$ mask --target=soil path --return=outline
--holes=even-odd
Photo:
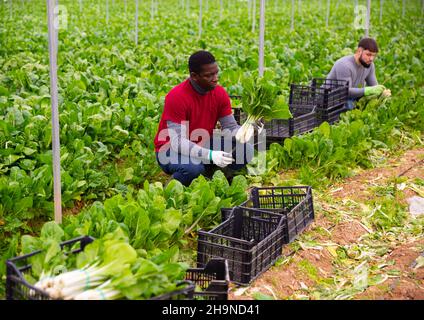
[[[340,202],[340,206],[335,207],[318,199],[314,199],[316,211],[316,220],[305,233],[308,237],[319,243],[329,243],[334,248],[341,246],[361,244],[361,236],[373,231],[363,225],[360,220],[350,215],[346,206],[346,219],[334,220],[329,212],[339,209],[349,199],[361,204],[370,201],[377,196],[371,187],[386,185],[401,175],[405,181],[413,181],[417,178],[424,179],[424,147],[419,147],[405,152],[403,155],[389,160],[381,167],[364,171],[340,183],[334,184],[329,190],[336,202]],[[233,287],[230,293],[230,299],[253,299],[258,292],[277,299],[314,299],[311,289],[319,288],[322,279],[330,279],[337,274],[337,265],[334,252],[323,247],[316,248],[312,247],[302,248],[294,252],[289,246],[284,249],[284,254],[290,257],[284,259],[282,264],[274,266],[257,279],[248,287]],[[415,261],[424,250],[424,239],[422,235],[400,244],[399,243],[384,256],[385,261],[390,262],[385,272],[392,270],[396,276],[390,277],[380,284],[371,286],[359,293],[354,295],[353,299],[424,299],[424,267],[416,268]],[[412,189],[406,188],[402,190],[404,196],[398,201],[405,202],[405,199],[416,194]]]

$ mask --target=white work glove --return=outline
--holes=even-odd
[[[216,165],[222,168],[223,168],[230,164],[234,161],[231,154],[221,151],[216,151],[210,150],[209,157],[212,162]]]

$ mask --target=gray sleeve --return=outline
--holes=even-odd
[[[170,143],[171,149],[175,152],[179,153],[186,156],[193,156],[205,160],[209,160],[209,149],[203,148],[186,138],[182,136],[182,131],[186,132],[186,127],[183,125],[175,123],[171,121],[167,121],[167,125],[170,138]]]
[[[359,98],[363,96],[364,94],[364,88],[353,88],[353,81],[352,72],[346,64],[342,63],[336,63],[331,70],[330,74],[326,77],[329,79],[333,79],[349,81],[349,92],[348,94],[349,98]]]
[[[365,80],[367,85],[369,86],[373,86],[378,85],[378,83],[376,77],[375,71],[375,67],[374,62],[371,67],[370,73],[369,74],[366,78]]]
[[[231,131],[232,135],[235,135],[240,127],[237,123],[234,117],[234,115],[230,114],[232,115],[225,116],[220,118],[219,120],[221,124],[222,130],[227,130]]]
[[[350,87],[349,89],[348,96],[350,98],[362,98],[360,97],[364,96],[364,88],[354,88]]]

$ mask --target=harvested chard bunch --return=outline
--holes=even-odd
[[[177,290],[188,283],[180,284],[188,267],[185,263],[175,262],[179,253],[178,245],[162,250],[156,248],[151,251],[135,250],[128,242],[128,237],[120,227],[85,246],[83,251],[73,254],[68,253],[75,249],[80,249],[74,247],[65,254],[57,241],[63,236],[63,231],[54,222],[42,228],[42,232],[46,235],[58,234],[55,239],[49,238],[38,239],[30,236],[24,236],[23,246],[27,252],[36,249],[41,249],[39,254],[33,255],[30,260],[32,266],[31,273],[25,275],[26,280],[52,299],[73,300],[102,300],[129,299],[133,300],[148,299]],[[30,288],[29,294],[33,297],[40,293]],[[47,246],[43,242],[50,242]]]
[[[86,290],[92,289],[105,283],[112,277],[122,273],[129,269],[136,259],[137,255],[136,251],[127,243],[121,240],[108,240],[104,241],[95,241],[87,246],[83,253],[80,254],[77,259],[77,265],[78,269],[68,272],[66,272],[54,277],[44,277],[34,286],[47,292],[52,299],[64,299],[66,300],[73,299],[81,294]],[[105,299],[110,299],[119,297],[119,292],[115,290],[111,290],[105,294]]]
[[[390,97],[391,95],[391,90],[389,89],[384,89],[382,95],[382,97],[387,98],[385,97]]]
[[[384,87],[384,89],[383,91],[377,98],[379,102],[378,104],[380,105],[391,99],[391,90]]]
[[[364,97],[360,99],[358,105],[357,104],[358,109],[362,110],[366,108],[377,108],[385,105],[391,98],[391,90],[386,88],[385,88],[381,94],[379,95],[375,95]]]
[[[284,97],[279,94],[280,88],[272,80],[272,75],[268,73],[263,77],[258,78],[248,77],[242,83],[243,88],[242,99],[242,109],[247,115],[247,119],[237,133],[236,138],[240,143],[245,143],[251,139],[254,134],[255,128],[261,130],[263,126],[262,121],[264,120],[279,119],[289,119],[291,116],[288,106],[284,101]]]

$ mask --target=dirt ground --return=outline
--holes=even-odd
[[[389,267],[388,269],[396,270],[396,269],[401,271],[401,276],[393,279],[389,279],[381,286],[370,287],[363,293],[357,296],[358,299],[373,299],[386,300],[390,299],[397,300],[424,300],[424,268],[413,269],[413,263],[419,254],[420,254],[418,244],[422,248],[424,244],[424,240],[419,241],[419,242],[403,245],[393,250],[389,255],[389,259],[393,259],[395,261],[394,265]]]
[[[272,267],[247,287],[243,288],[233,287],[230,293],[230,299],[253,299],[254,293],[259,291],[261,293],[277,299],[284,299],[296,297],[300,290],[316,286],[316,280],[330,277],[335,274],[337,267],[334,263],[333,257],[328,250],[320,250],[303,248],[292,254],[290,263]],[[417,240],[397,246],[392,251],[387,253],[386,261],[392,261],[393,265],[388,266],[386,270],[395,270],[399,272],[398,276],[390,277],[381,284],[368,287],[365,291],[354,296],[354,299],[424,299],[424,267],[414,268],[414,261],[424,251],[424,238],[422,237]],[[351,199],[359,203],[373,199],[376,195],[370,192],[370,187],[387,183],[400,176],[406,179],[424,178],[424,147],[407,150],[402,156],[390,160],[381,167],[364,171],[331,187],[333,197],[341,201]],[[321,210],[316,210],[316,219],[306,232],[314,236],[316,241],[331,243],[335,245],[346,245],[359,243],[361,237],[370,231],[358,220],[351,218],[336,222],[332,221],[324,211],[331,206],[324,203],[319,203]],[[401,191],[405,194],[400,201],[416,194],[413,190],[406,188]],[[312,266],[312,271],[308,271],[308,266]],[[328,230],[325,232],[315,232],[319,230]],[[289,250],[285,249],[284,254]]]

